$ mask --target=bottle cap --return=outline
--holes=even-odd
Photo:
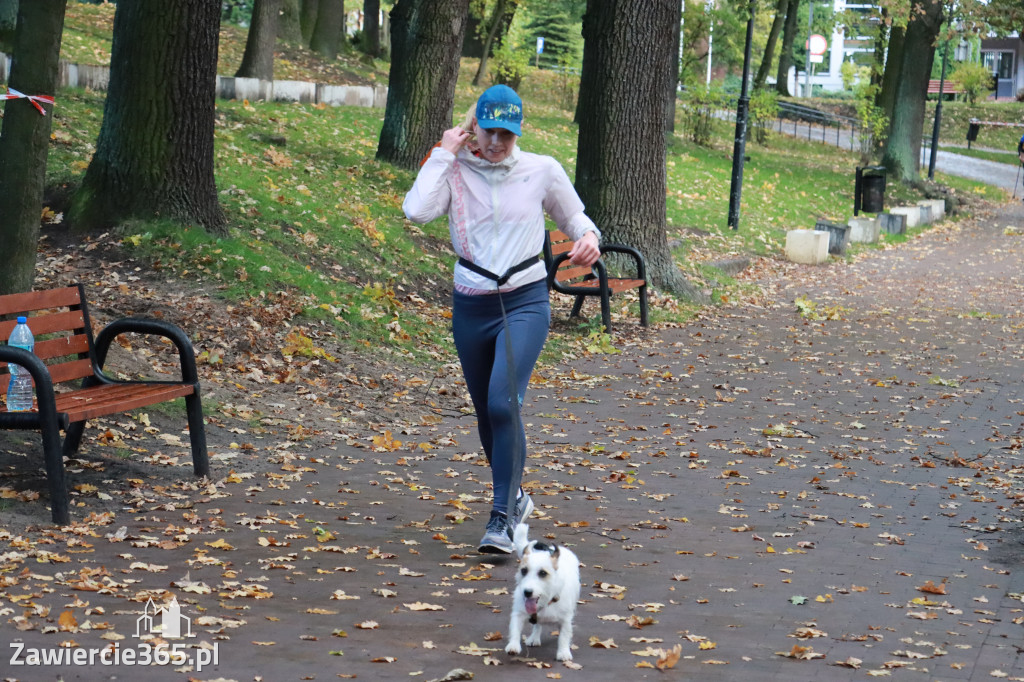
[[[20,324],[26,324],[27,322],[27,317],[25,316],[18,316],[17,319],[17,323]]]

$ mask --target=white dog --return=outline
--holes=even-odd
[[[505,649],[507,654],[520,655],[523,628],[528,619],[532,625],[532,631],[526,639],[526,646],[539,646],[541,642],[541,623],[557,624],[559,632],[556,659],[562,661],[572,660],[571,644],[574,618],[580,591],[579,562],[577,557],[569,548],[528,540],[528,525],[520,523],[515,530],[513,542],[520,559],[517,569],[516,582],[509,628],[509,642]]]

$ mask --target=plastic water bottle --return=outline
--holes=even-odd
[[[8,412],[32,410],[33,405],[33,388],[31,376],[27,370],[16,364],[9,364],[8,368],[11,376],[8,387],[6,404]],[[34,348],[34,337],[27,324],[27,318],[20,315],[8,341],[9,346],[22,348],[32,352]]]

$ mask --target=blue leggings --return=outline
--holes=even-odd
[[[492,473],[493,489],[493,510],[506,514],[513,473],[517,423],[515,410],[519,410],[532,372],[546,339],[550,323],[550,305],[546,282],[541,280],[502,294],[500,302],[496,294],[466,295],[456,291],[453,295],[453,336],[465,379],[478,419],[479,436]],[[518,405],[513,405],[510,396],[506,351],[505,328],[501,310],[502,302],[506,311],[513,355]]]

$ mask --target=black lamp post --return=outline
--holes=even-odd
[[[742,184],[749,102],[748,84],[750,71],[751,47],[753,35],[755,3],[751,0],[749,7],[749,15],[747,24],[741,93],[738,103],[735,132],[728,221],[728,226],[734,230],[738,230],[738,224]]]
[[[929,180],[934,180],[934,175],[941,118],[944,84],[947,62],[948,44],[948,40],[943,44],[942,63],[937,105],[936,106],[931,143],[931,154],[929,162],[928,177]]]

